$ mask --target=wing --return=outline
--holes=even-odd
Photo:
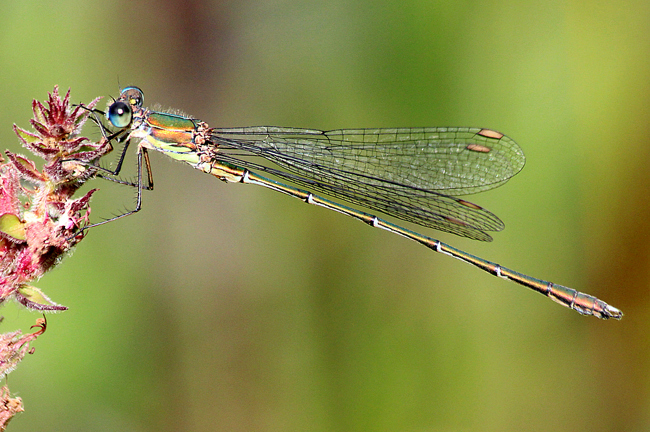
[[[511,139],[495,131],[477,128],[427,128],[359,129],[324,131],[306,129],[263,127],[211,129],[212,139],[221,152],[218,159],[263,171],[359,205],[380,211],[403,220],[479,240],[492,240],[484,231],[498,231],[504,228],[502,221],[492,213],[467,201],[451,196],[478,192],[500,186],[523,168],[525,158],[519,146]],[[260,165],[240,158],[255,155],[273,162],[290,173]]]

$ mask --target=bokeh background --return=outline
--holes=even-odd
[[[11,422],[11,431],[596,431],[650,430],[649,294],[650,192],[647,169],[650,162],[650,2],[638,0],[580,1],[416,1],[412,0],[116,1],[0,1],[0,147],[21,151],[11,125],[29,126],[31,99],[44,100],[55,84],[71,89],[74,102],[87,102],[97,96],[117,96],[120,86],[137,85],[145,91],[145,104],[179,108],[216,126],[272,125],[320,128],[415,126],[478,126],[499,130],[514,138],[528,155],[525,170],[503,187],[469,198],[499,215],[508,227],[490,244],[424,231],[462,249],[523,272],[595,294],[626,312],[621,323],[583,317],[511,282],[504,281],[391,234],[262,188],[224,183],[153,153],[156,190],[145,194],[142,213],[93,230],[60,267],[35,284],[70,311],[49,317],[49,330],[33,344],[36,348],[8,378],[9,387],[23,398],[27,411]],[[133,190],[96,179],[92,217],[99,221],[134,205]],[[2,307],[2,331],[27,328],[40,316],[10,304]],[[97,139],[98,130],[89,125],[87,134]]]

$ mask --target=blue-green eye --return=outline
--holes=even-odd
[[[125,128],[129,126],[132,120],[132,111],[131,107],[127,104],[121,101],[116,101],[109,107],[107,115],[108,119],[112,125],[118,128]]]
[[[143,105],[143,101],[144,97],[142,90],[134,86],[124,88],[121,92],[120,96],[118,99],[129,102],[133,106],[140,107]]]

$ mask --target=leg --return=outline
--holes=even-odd
[[[131,182],[116,178],[111,176],[117,176],[121,171],[123,162],[126,156],[127,150],[131,140],[127,140],[119,158],[117,167],[113,170],[97,166],[94,167],[100,171],[99,177],[116,183],[138,188],[138,183]],[[146,190],[153,190],[153,178],[150,166],[149,156],[145,148],[141,148],[142,152],[144,155],[145,168],[147,172],[147,184],[142,187]],[[109,175],[105,175],[100,172],[108,174]]]
[[[137,182],[133,183],[120,181],[116,179],[109,179],[122,184],[126,184],[137,188],[137,194],[136,205],[134,209],[108,219],[83,227],[80,231],[78,235],[83,235],[84,231],[90,228],[108,223],[135,213],[141,210],[142,194],[143,187],[148,190],[153,190],[153,179],[147,149],[143,147],[138,147],[137,158]],[[143,158],[145,168],[147,171],[147,179],[148,185],[143,186],[143,178],[142,174],[143,164]]]

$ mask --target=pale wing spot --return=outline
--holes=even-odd
[[[444,219],[447,221],[460,226],[470,226],[469,224],[459,219],[449,216],[444,216]]]
[[[485,153],[489,153],[491,150],[490,148],[479,144],[468,144],[466,148],[471,151],[481,152]]]
[[[460,204],[470,208],[478,210],[482,210],[483,208],[475,204],[461,199],[457,199],[457,202]]]
[[[488,129],[482,129],[478,132],[478,136],[479,135],[490,138],[501,139],[504,135],[496,131],[495,131]]]

